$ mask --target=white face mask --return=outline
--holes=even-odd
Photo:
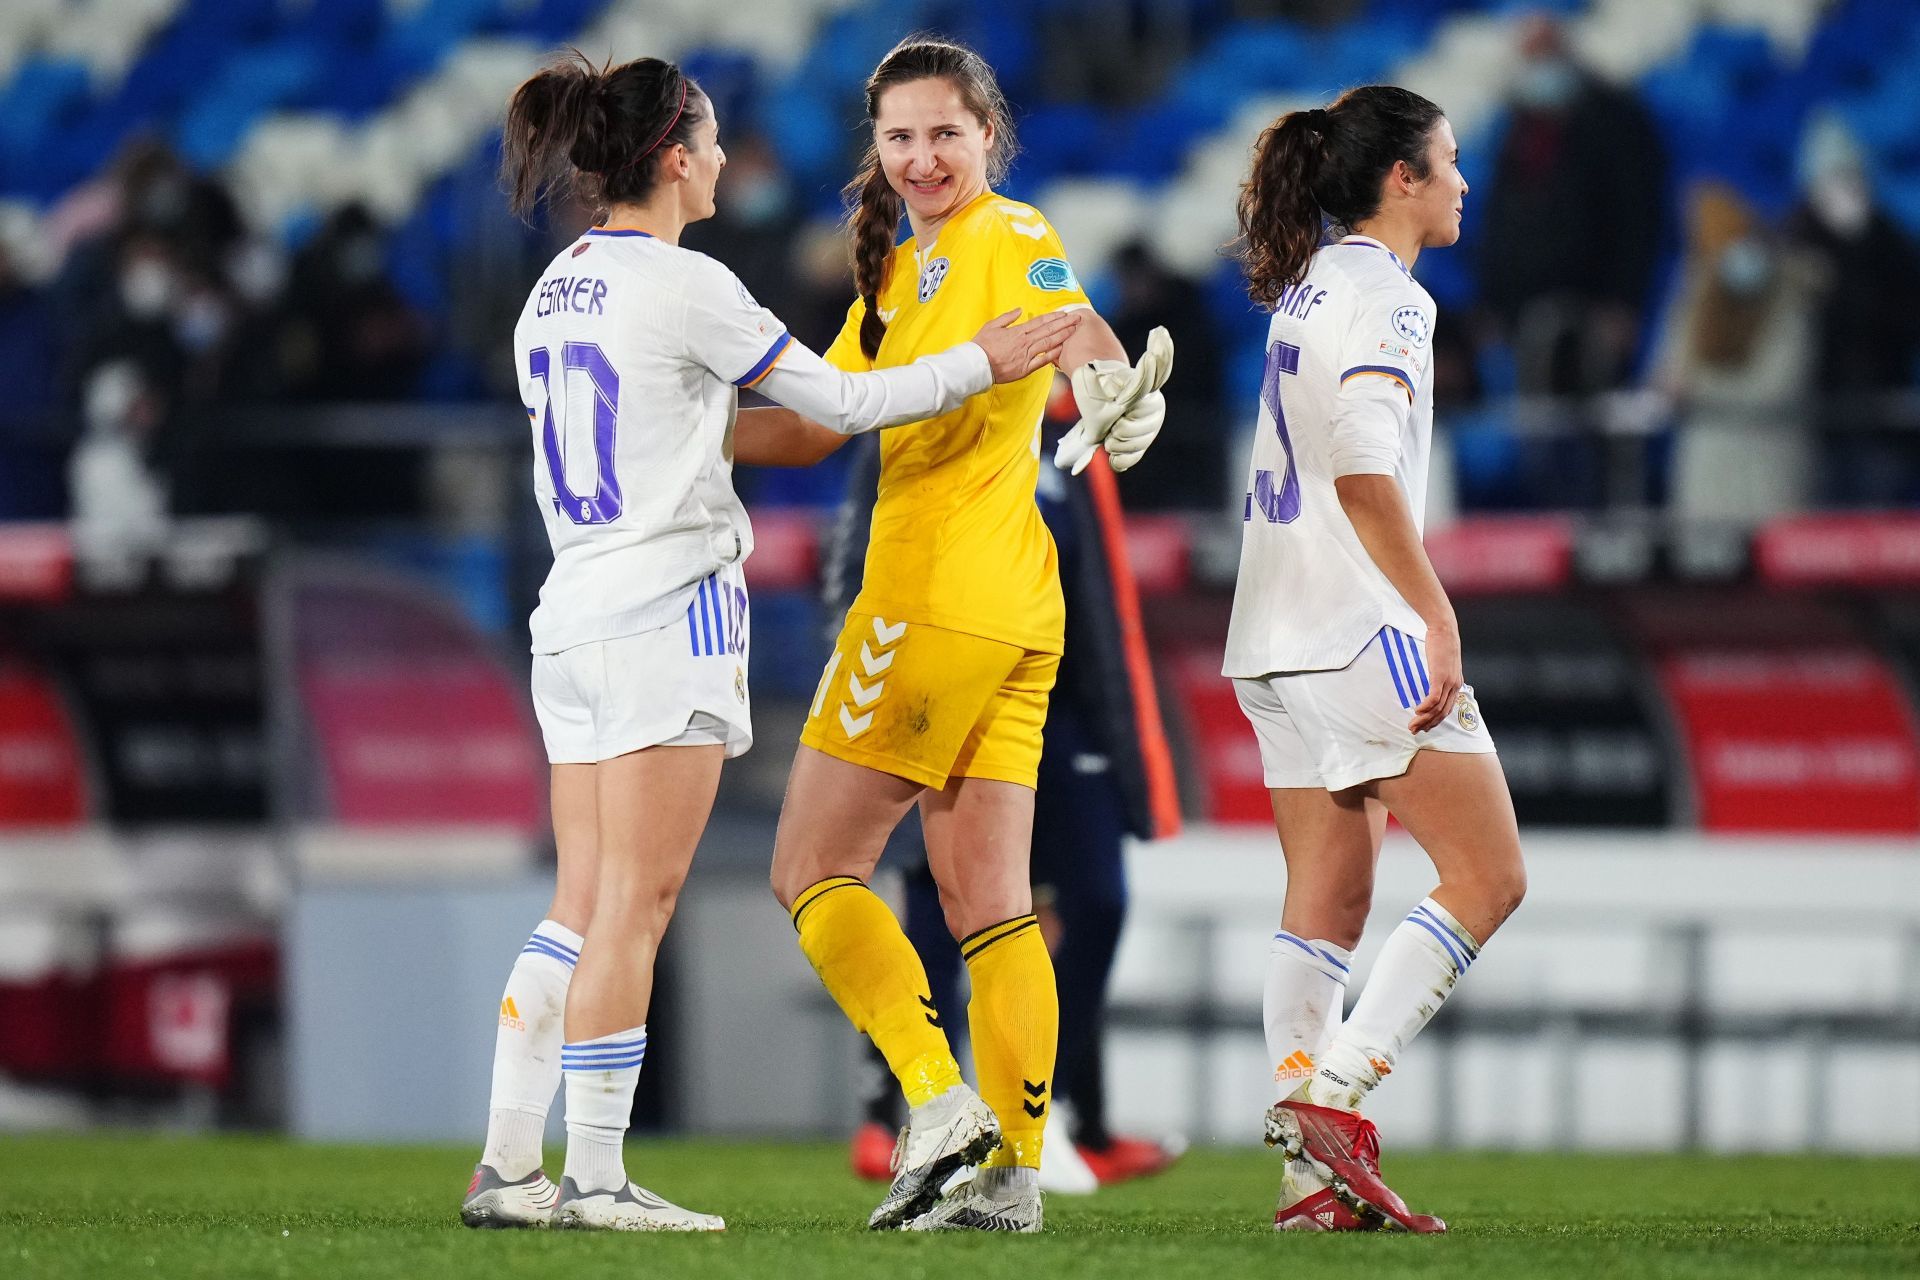
[[[137,319],[151,320],[165,313],[173,300],[175,284],[172,270],[162,262],[151,258],[140,258],[123,268],[120,275],[120,290],[121,300],[129,315]]]
[[[1521,106],[1536,110],[1558,110],[1572,101],[1579,89],[1579,76],[1572,63],[1558,57],[1533,60],[1527,63],[1514,82],[1513,96]]]
[[[1847,238],[1855,237],[1865,230],[1872,214],[1871,197],[1863,178],[1856,172],[1842,170],[1830,173],[1816,182],[1808,193],[1809,202],[1815,214],[1830,231]]]
[[[1718,266],[1721,283],[1737,297],[1750,298],[1764,290],[1772,278],[1773,265],[1770,253],[1761,242],[1749,237],[1735,242],[1726,248],[1721,255]]]

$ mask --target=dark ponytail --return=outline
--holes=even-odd
[[[1270,308],[1285,288],[1301,280],[1329,225],[1344,232],[1379,212],[1383,183],[1397,162],[1404,162],[1417,180],[1428,177],[1428,136],[1444,114],[1433,102],[1400,87],[1376,85],[1350,89],[1327,108],[1288,113],[1266,129],[1256,143],[1251,174],[1242,188],[1238,208],[1249,297]]]
[[[612,204],[643,201],[658,183],[657,157],[674,145],[695,146],[695,128],[712,114],[704,92],[676,66],[656,58],[643,58],[612,67],[596,67],[578,50],[569,50],[520,85],[511,97],[503,133],[501,175],[513,213],[526,219],[541,201],[566,192],[581,198],[602,218]]]
[[[934,77],[948,81],[983,129],[991,126],[995,140],[985,159],[989,186],[1002,182],[1018,149],[1009,106],[990,66],[972,48],[925,34],[903,38],[882,60],[866,83],[865,102],[869,123],[877,121],[881,97],[888,88]],[[866,305],[860,334],[863,353],[873,360],[887,327],[878,310],[878,294],[884,289],[905,203],[887,181],[875,141],[870,139],[860,170],[842,191],[847,207],[856,289]]]

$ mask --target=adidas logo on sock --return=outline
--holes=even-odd
[[[510,995],[501,1000],[499,1021],[500,1025],[516,1031],[525,1031],[526,1027],[524,1021],[520,1015],[514,1000]]]
[[[1305,1079],[1314,1073],[1315,1063],[1302,1051],[1297,1050],[1290,1054],[1275,1070],[1274,1075],[1275,1081]]]

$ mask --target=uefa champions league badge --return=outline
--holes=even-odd
[[[1391,317],[1394,331],[1418,349],[1426,347],[1430,339],[1430,328],[1427,316],[1419,307],[1410,305],[1399,308]]]
[[[1471,686],[1463,686],[1457,695],[1456,702],[1456,719],[1461,728],[1469,732],[1475,732],[1481,724]]]
[[[944,282],[950,267],[949,259],[943,256],[931,260],[923,266],[918,283],[918,301],[923,304],[929,302]]]

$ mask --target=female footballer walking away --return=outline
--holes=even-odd
[[[677,246],[684,226],[713,215],[715,183],[725,163],[711,101],[678,67],[651,57],[600,70],[576,54],[539,72],[515,91],[507,116],[502,170],[523,217],[556,185],[568,185],[600,210],[600,223],[558,254],[532,289],[515,330],[515,359],[533,442],[532,482],[555,555],[531,621],[534,704],[551,764],[551,804],[559,862],[554,903],[516,961],[501,1003],[487,1141],[461,1211],[469,1226],[558,1226],[631,1230],[722,1230],[720,1218],[681,1209],[628,1182],[621,1150],[644,1053],[655,955],[713,802],[723,759],[745,752],[752,736],[747,686],[748,608],[741,567],[752,548],[751,527],[730,481],[734,448],[778,458],[797,421],[822,434],[857,433],[952,411],[996,381],[1021,381],[1054,361],[1079,318],[1059,315],[1014,328],[1006,315],[921,360],[877,372],[843,373],[803,348],[720,262]],[[544,1118],[564,1075],[569,1133],[564,1178],[557,1188],[540,1168]],[[737,413],[737,389],[749,385],[790,408]]]
[[[1063,645],[1064,609],[1055,547],[1035,503],[1041,417],[1053,374],[1046,372],[885,436],[864,577],[804,725],[779,824],[771,881],[826,989],[887,1059],[910,1105],[894,1183],[868,1224],[877,1229],[1036,1231],[1043,1225],[1036,1176],[1053,1091],[1058,1009],[1052,967],[1033,912],[1029,860],[1041,732]],[[1008,109],[990,68],[969,48],[913,36],[888,53],[866,84],[872,143],[863,172],[849,185],[857,296],[826,359],[846,370],[882,369],[912,361],[1012,306],[1027,314],[1089,305],[1057,236],[1040,211],[994,192],[1014,149]],[[892,912],[867,886],[891,830],[917,801],[931,870],[972,980],[969,1022],[980,1093],[963,1084],[919,959]],[[1154,351],[1135,370],[1104,320],[1084,309],[1085,323],[1066,341],[1059,365],[1075,372],[1083,422],[1069,435],[1078,461],[1103,445],[1116,466],[1132,465],[1160,427],[1169,350]],[[940,1189],[954,1171],[981,1161],[980,1173],[942,1201]],[[913,236],[895,247],[903,214]]]
[[[1289,1153],[1275,1224],[1279,1228],[1445,1230],[1439,1219],[1412,1213],[1378,1176],[1378,1133],[1357,1111],[1524,895],[1525,877],[1513,808],[1491,738],[1464,677],[1456,615],[1421,545],[1432,416],[1433,300],[1408,272],[1420,251],[1456,243],[1466,190],[1451,126],[1437,105],[1400,87],[1368,86],[1348,91],[1327,108],[1289,113],[1263,132],[1238,206],[1251,296],[1272,310],[1242,549],[1224,666],[1257,737],[1288,877],[1280,931],[1273,938],[1264,991],[1264,1028],[1281,1100],[1267,1114],[1268,1141]],[[1393,814],[1433,860],[1440,883],[1391,933],[1349,1018],[1340,1021],[1350,957],[1371,908],[1374,874],[1387,814]]]

